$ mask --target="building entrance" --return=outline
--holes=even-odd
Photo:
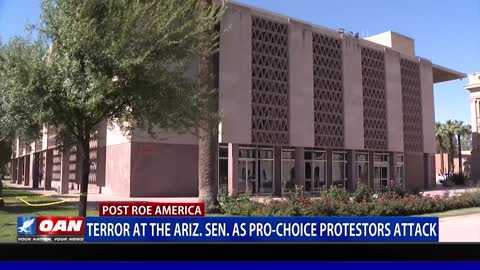
[[[375,154],[374,157],[374,179],[373,177],[374,183],[373,188],[377,191],[385,189],[389,187],[389,154]]]

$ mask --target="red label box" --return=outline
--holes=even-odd
[[[204,216],[204,203],[167,203],[145,202],[101,202],[99,205],[99,216]]]

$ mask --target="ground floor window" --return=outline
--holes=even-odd
[[[239,151],[239,160],[238,164],[240,173],[239,178],[239,193],[272,193],[273,191],[274,168],[273,157],[273,149],[264,149],[242,148]]]
[[[404,173],[404,158],[403,154],[397,154],[396,165],[397,172],[396,173],[397,180],[396,181],[397,186],[401,187],[403,189],[405,188]]]
[[[390,184],[389,171],[390,165],[389,163],[390,159],[389,154],[385,154],[381,153],[383,154],[374,154],[374,189],[377,190],[382,190],[388,188]]]
[[[218,170],[219,174],[218,181],[218,185],[219,195],[224,195],[228,194],[228,147],[226,146],[220,145],[219,148],[219,159]]]
[[[357,187],[364,186],[369,186],[369,161],[368,154],[366,153],[362,153],[360,154],[356,154],[357,170]]]
[[[305,191],[310,192],[319,192],[324,185],[325,187],[326,181],[326,152],[322,151],[308,151],[304,153],[305,167]]]
[[[333,151],[327,155],[327,151],[319,149],[306,149],[303,153],[303,163],[296,160],[298,152],[290,147],[281,150],[281,159],[278,163],[281,167],[277,168],[280,173],[281,189],[282,194],[294,192],[297,185],[302,182],[304,191],[312,193],[320,192],[324,187],[332,185],[346,189],[350,189],[349,185],[358,186],[369,186],[378,192],[394,185],[405,188],[403,154],[381,153],[356,152],[352,158],[356,161],[352,166],[354,179],[349,179],[347,171],[348,163],[347,151]],[[265,194],[273,194],[276,171],[274,159],[274,147],[238,147],[238,158],[236,164],[230,164],[227,145],[221,144],[219,148],[218,170],[218,179],[219,194],[228,194],[229,166],[234,165],[236,173],[238,193]],[[303,175],[303,179],[298,179],[298,172]]]
[[[347,168],[347,160],[346,153],[344,152],[333,152],[332,157],[332,184],[338,187],[342,187],[346,189],[348,189],[348,182],[346,170]]]
[[[257,184],[258,188],[257,190],[261,193],[272,193],[273,191],[274,167],[274,163],[273,150],[269,149],[260,149],[259,152],[258,166],[259,168],[258,172],[259,172],[258,178],[259,180]]]
[[[282,193],[286,193],[295,191],[295,182],[296,184],[295,175],[295,152],[292,150],[283,150],[282,152],[281,173],[282,189]]]

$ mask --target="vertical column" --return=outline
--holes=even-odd
[[[470,160],[470,177],[475,185],[480,179],[480,137],[478,128],[477,124],[479,120],[478,115],[479,117],[479,109],[480,97],[479,92],[473,92],[473,90],[470,94],[471,121],[472,135],[471,133],[472,139],[472,148]]]
[[[362,74],[361,57],[361,47],[358,39],[349,36],[343,35],[342,48],[343,59],[344,103],[344,107],[345,149],[355,149],[360,150],[364,149],[364,135],[363,102]]]
[[[238,195],[238,176],[239,178],[238,170],[239,156],[239,152],[238,145],[236,144],[229,143],[228,146],[228,192],[230,196],[234,196]]]
[[[45,126],[43,126],[42,131],[42,136],[41,141],[42,139],[42,149],[40,150],[44,150],[48,149],[49,145],[48,144],[48,128]]]
[[[295,150],[295,182],[296,186],[301,187],[303,191],[304,189],[305,191],[305,169],[304,152],[304,148],[302,147],[296,147]]]
[[[45,152],[45,184],[44,186],[45,190],[49,190],[51,189],[51,185],[53,169],[53,149],[50,149]]]
[[[23,157],[20,157],[16,160],[18,160],[17,173],[17,182],[15,183],[20,184],[21,184],[23,177]]]
[[[313,59],[312,36],[311,26],[295,21],[291,20],[289,27],[289,36],[288,40],[289,54],[289,100],[289,127],[290,145],[312,147],[314,146],[314,101],[313,78]]]
[[[369,174],[368,186],[373,189],[374,189],[374,181],[375,173],[374,169],[375,165],[374,156],[374,152],[370,152],[372,151],[368,152],[369,163],[368,168],[370,173]]]
[[[36,148],[33,148],[33,149],[29,155],[28,154],[29,160],[29,177],[28,186],[32,186],[33,188],[33,184],[35,180],[35,178],[38,174],[38,173],[36,174],[35,168],[35,164],[36,160],[35,157],[35,153],[34,149]]]
[[[352,150],[348,150],[350,151],[347,151],[347,171],[348,187],[348,191],[352,192],[356,190],[358,186],[358,178],[356,166],[356,152]]]
[[[20,144],[18,136],[15,140],[15,141],[14,145],[15,144],[14,148],[15,146],[15,150],[16,156],[14,157],[18,157],[17,158],[21,156],[20,149]]]
[[[282,160],[282,148],[279,146],[275,147],[274,148],[274,173],[273,192],[273,196],[281,196],[282,194],[281,170]]]
[[[327,173],[326,186],[329,187],[333,184],[333,176],[332,167],[333,153],[331,149],[328,149],[326,153],[327,157]]]
[[[63,146],[63,150],[61,156],[62,156],[61,165],[61,169],[60,178],[61,182],[60,191],[61,194],[68,194],[69,188],[69,173],[70,155],[70,151],[69,147]]]
[[[424,188],[425,184],[425,177],[427,168],[425,168],[424,153],[404,153],[405,178],[406,184],[405,186],[407,190],[412,191],[420,190]]]
[[[30,178],[30,154],[29,156],[28,154],[23,157],[24,161],[23,162],[23,184],[24,186],[28,186]]]
[[[249,8],[229,3],[229,7],[226,11],[221,21],[220,47],[219,51],[220,61],[219,87],[220,91],[219,102],[219,110],[222,115],[222,142],[230,142],[250,144],[252,139],[251,130],[252,126],[252,23],[251,12]],[[241,113],[242,117],[238,117]]]
[[[436,154],[435,143],[435,124],[434,105],[433,82],[433,78],[432,65],[430,61],[421,58],[420,63],[421,92],[422,110],[423,138],[423,153]]]
[[[17,181],[18,164],[18,160],[19,159],[15,158],[13,160],[12,158],[11,175],[11,182],[13,183]]]
[[[81,151],[80,146],[77,146],[76,157],[76,170],[75,179],[78,189],[80,186],[82,174],[82,162]]]
[[[395,152],[404,152],[403,119],[402,92],[401,79],[400,54],[397,52],[390,49],[385,49],[385,60],[386,94],[387,118],[388,150]]]
[[[427,189],[433,186],[435,182],[436,184],[435,176],[435,172],[434,155],[433,155],[426,153],[424,155],[424,173],[425,171],[424,180],[424,188]]]
[[[396,167],[397,160],[397,156],[394,152],[390,152],[392,153],[389,153],[389,161],[390,159],[389,166],[389,177],[390,181],[392,178],[395,182],[396,185],[398,182],[398,177]],[[391,184],[390,182],[389,184]]]
[[[32,187],[34,188],[38,188],[39,186],[39,172],[40,166],[39,168],[40,153],[36,153],[32,154]]]

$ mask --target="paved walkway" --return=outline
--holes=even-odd
[[[439,238],[440,242],[480,242],[480,214],[472,214],[470,215],[454,216],[450,217],[440,218],[439,225]]]
[[[137,201],[160,202],[198,202],[198,197],[166,197],[162,198],[152,197],[142,197],[128,198],[116,196],[111,195],[107,194],[89,193],[87,198],[89,203],[96,203],[104,201]],[[53,190],[34,189],[30,187],[26,187],[22,185],[14,184],[8,181],[2,181],[3,185],[15,188],[21,189],[43,195],[48,195],[52,196],[56,198],[62,198],[71,199],[79,197],[79,191],[75,190],[70,190],[71,193],[67,194],[60,194]]]

